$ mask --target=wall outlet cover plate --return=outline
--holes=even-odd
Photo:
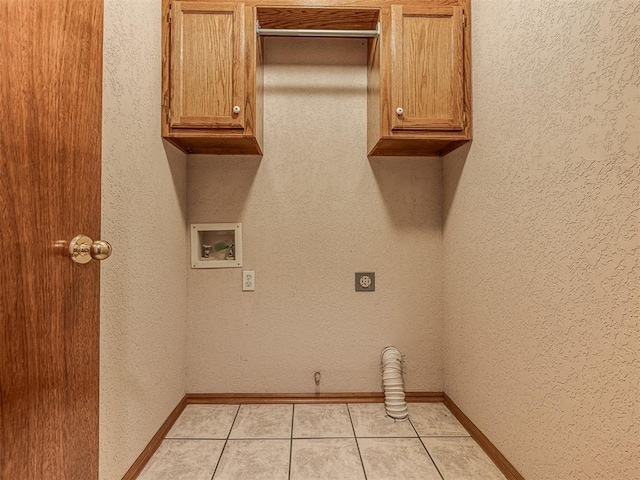
[[[355,272],[355,292],[371,292],[375,291],[375,272]]]

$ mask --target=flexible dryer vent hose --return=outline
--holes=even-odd
[[[381,357],[383,383],[385,398],[385,406],[387,415],[397,420],[405,420],[409,417],[405,397],[402,374],[402,357],[398,349],[392,346],[384,348]]]

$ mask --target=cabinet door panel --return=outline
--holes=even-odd
[[[170,127],[175,128],[244,128],[244,33],[243,4],[220,4],[200,2],[174,2],[174,8],[171,35],[172,48],[171,69],[171,92]],[[232,111],[235,105],[241,107],[241,111],[236,114]]]
[[[454,131],[463,129],[463,114],[464,70],[462,9],[458,7],[429,8],[423,7],[392,6],[392,96],[393,100],[392,117],[392,130]],[[398,106],[404,110],[402,114],[395,113]]]

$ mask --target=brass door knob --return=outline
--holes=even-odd
[[[93,259],[101,261],[104,260],[110,256],[112,252],[112,247],[109,242],[102,240],[98,240],[94,241],[90,238],[82,234],[77,236],[70,242],[69,249],[70,256],[73,261],[80,264],[85,264],[89,262]]]

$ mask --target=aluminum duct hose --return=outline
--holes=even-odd
[[[408,417],[408,410],[406,405],[402,373],[402,357],[398,349],[390,345],[383,350],[381,358],[383,382],[385,397],[385,406],[387,415],[397,420],[406,420]]]

